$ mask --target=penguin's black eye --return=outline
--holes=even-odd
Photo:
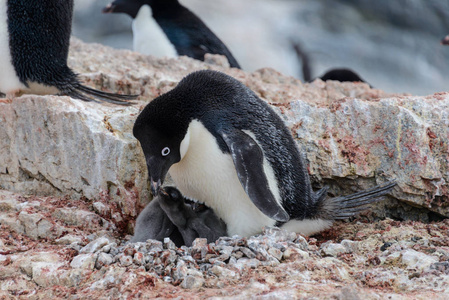
[[[170,148],[168,147],[164,147],[166,148],[163,148],[161,153],[162,155],[163,156],[167,156],[170,152]]]

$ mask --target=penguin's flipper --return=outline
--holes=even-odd
[[[269,217],[277,221],[286,222],[289,220],[289,216],[280,203],[278,203],[270,189],[268,181],[264,169],[264,158],[263,151],[252,137],[240,130],[236,130],[231,133],[226,133],[222,132],[221,135],[230,152],[240,181],[246,193],[259,210]]]

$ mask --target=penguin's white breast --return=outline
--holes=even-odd
[[[171,167],[169,172],[180,191],[186,196],[203,202],[208,206],[212,208],[215,212],[227,225],[228,235],[233,235],[248,236],[260,233],[264,226],[274,226],[275,221],[264,214],[253,204],[243,188],[238,178],[236,170],[231,156],[222,152],[219,147],[214,136],[208,131],[200,121],[195,120],[190,123],[188,131],[190,138],[188,149],[181,161]]]
[[[12,59],[9,40],[8,22],[7,9],[7,0],[0,0],[0,91],[7,94],[11,93],[16,91],[25,89],[25,87],[20,81],[18,76],[12,63]],[[17,51],[21,50],[15,49]]]
[[[151,9],[149,5],[143,5],[140,9],[132,24],[133,34],[133,47],[134,51],[147,55],[152,55],[158,57],[178,57],[177,52],[174,46],[169,40],[161,28],[153,18]]]

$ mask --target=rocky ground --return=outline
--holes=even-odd
[[[57,299],[203,298],[210,297],[223,298],[386,299],[447,299],[449,280],[449,222],[444,218],[449,216],[449,92],[422,97],[388,94],[359,83],[315,82],[306,84],[268,68],[251,73],[228,68],[221,57],[210,56],[205,64],[183,57],[176,59],[155,59],[127,51],[119,51],[98,45],[88,45],[74,39],[69,63],[89,85],[109,91],[118,90],[142,95],[134,105],[127,107],[89,103],[58,96],[23,96],[11,102],[0,102],[0,275],[0,299]],[[131,134],[133,122],[146,103],[175,86],[182,77],[198,69],[216,69],[239,79],[273,107],[285,121],[306,156],[314,187],[330,186],[330,195],[344,195],[394,179],[398,184],[393,193],[371,211],[349,222],[339,222],[330,230],[311,238],[268,228],[260,236],[247,238],[227,237],[209,245],[198,239],[192,247],[177,248],[169,241],[125,244],[132,233],[136,216],[149,199],[145,161],[138,144]]]
[[[0,195],[0,299],[80,299],[189,298],[196,299],[209,297],[247,299],[446,299],[449,292],[449,220],[429,224],[413,221],[400,222],[392,220],[371,221],[365,216],[349,222],[338,222],[332,229],[313,237],[305,237],[273,228],[265,229],[263,235],[248,238],[226,237],[208,245],[204,240],[197,239],[193,246],[177,248],[170,240],[162,242],[149,240],[145,243],[126,244],[127,237],[120,224],[115,224],[108,214],[114,209],[106,203],[50,197],[27,197],[3,191]]]

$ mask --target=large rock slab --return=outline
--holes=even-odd
[[[175,59],[158,59],[123,50],[114,50],[97,44],[86,44],[73,39],[69,63],[84,80],[97,88],[142,94],[133,106],[125,107],[106,104],[87,103],[67,97],[51,96],[23,96],[11,102],[0,103],[0,188],[27,194],[66,196],[79,199],[84,197],[91,200],[112,201],[118,205],[114,220],[136,215],[149,196],[145,161],[138,143],[132,136],[132,128],[135,118],[148,101],[171,89],[188,73],[202,69],[220,70],[240,80],[262,98],[272,104],[285,120],[307,157],[310,173],[316,187],[329,183],[333,194],[345,194],[394,179],[399,183],[393,194],[394,198],[417,207],[421,207],[445,216],[449,216],[449,143],[449,92],[425,97],[390,95],[361,83],[314,82],[306,84],[270,69],[264,69],[251,73],[222,66],[219,58],[210,56],[205,63],[182,57]],[[425,219],[428,213],[405,208],[399,217]],[[390,207],[396,203],[391,197]]]

